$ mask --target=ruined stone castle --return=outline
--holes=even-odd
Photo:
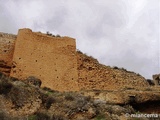
[[[145,87],[149,86],[145,78],[140,75],[133,72],[130,72],[123,69],[116,68],[112,68],[108,66],[101,65],[97,60],[82,53],[76,51],[76,44],[75,39],[68,37],[55,37],[51,36],[38,32],[33,32],[29,29],[21,29],[18,31],[18,35],[7,34],[5,33],[0,33],[0,71],[10,76],[18,78],[23,80],[30,76],[34,76],[42,80],[42,87],[49,87],[49,88],[61,91],[77,91],[82,89],[86,90],[95,89],[101,89],[105,90],[116,89],[120,89],[126,87]]]

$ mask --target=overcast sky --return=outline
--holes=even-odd
[[[128,70],[133,71],[142,75],[146,78],[151,78],[153,74],[160,73],[160,17],[160,0],[0,0],[0,32],[4,32],[17,34],[18,28],[30,28],[34,31],[39,31],[44,32],[49,31],[54,34],[59,34],[62,36],[69,36],[75,38],[77,43],[77,48],[83,52],[98,59],[99,62],[105,64],[105,65],[123,67]]]

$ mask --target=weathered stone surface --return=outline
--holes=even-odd
[[[128,71],[123,68],[124,69],[116,68],[111,68],[111,67],[100,64],[97,60],[92,57],[88,57],[88,56],[83,54],[79,52],[77,52],[78,70],[78,81],[80,88],[80,89],[87,90],[95,89],[102,90],[113,90],[125,88],[144,87],[150,86],[149,85],[147,81],[146,81],[144,77],[140,75],[133,72]]]
[[[13,60],[14,66],[11,71],[10,76],[15,77],[22,79],[24,79],[30,76],[34,76],[42,80],[42,87],[45,86],[55,90],[64,91],[74,91],[79,89],[77,81],[78,77],[77,70],[76,47],[75,41],[73,38],[65,37],[52,37],[45,34],[32,32],[30,29],[20,29],[17,37],[14,51]]]
[[[156,85],[160,85],[160,74],[156,74],[152,76],[153,78],[154,84]]]
[[[117,104],[121,105],[126,104],[138,104],[147,102],[152,101],[160,101],[160,91],[159,93],[160,87],[154,88],[149,87],[151,88],[136,89],[126,90],[126,89],[111,91],[84,91],[83,93],[84,95],[93,97],[98,100],[100,100],[108,104]]]
[[[5,33],[1,33],[0,31],[0,71],[8,75],[10,74],[10,68],[12,64],[13,53],[14,51],[14,46],[16,38],[16,35],[9,34]]]

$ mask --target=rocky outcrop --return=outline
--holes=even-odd
[[[92,57],[90,57],[80,52],[77,52],[78,70],[78,81],[80,88],[84,90],[89,89],[108,90],[113,90],[125,88],[145,87],[146,87],[150,86],[143,76],[140,75],[133,72],[127,71],[126,69],[117,67],[111,68],[110,66],[106,66],[101,64],[95,59]]]
[[[153,78],[154,83],[157,87],[157,84],[159,87],[160,83],[160,74],[156,74],[152,76]]]
[[[160,91],[160,87],[146,87],[148,88],[131,89],[125,89],[110,91],[104,91],[99,90],[89,91],[83,91],[82,93],[87,96],[90,96],[97,100],[97,102],[103,102],[107,104],[114,104],[123,106],[124,105],[130,105],[135,109],[140,112],[149,113],[160,113]]]
[[[12,61],[14,50],[14,46],[16,38],[16,35],[9,34],[5,33],[0,33],[0,71],[6,74],[7,75],[11,74],[10,73],[10,70],[12,65]]]

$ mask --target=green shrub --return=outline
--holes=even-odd
[[[42,82],[41,81],[41,80],[33,76],[30,76],[26,79],[24,80],[29,84],[31,84],[35,86],[40,87]]]
[[[19,81],[18,78],[12,77],[10,77],[10,81]]]
[[[78,49],[77,49],[77,53],[84,54]]]
[[[24,91],[23,89],[20,89],[17,87],[14,86],[11,90],[10,92],[9,95],[8,95],[14,105],[15,105],[15,108],[19,108],[19,107],[22,107],[24,105],[24,101],[25,101],[24,95],[27,95],[27,94],[23,93]],[[22,94],[23,93],[23,95]],[[22,91],[23,90],[23,91]],[[21,93],[22,92],[22,93]]]
[[[101,114],[97,115],[95,120],[106,120],[106,118],[104,114]]]
[[[38,112],[33,115],[28,116],[28,119],[26,120],[51,120],[51,119],[46,113]]]
[[[50,108],[52,103],[55,103],[56,100],[52,97],[48,97],[45,104],[46,109],[49,109]]]
[[[36,113],[37,119],[38,120],[51,120],[50,115],[49,117],[46,113],[38,112]]]
[[[51,97],[46,94],[41,93],[41,97],[42,103],[46,109],[49,109],[51,106],[51,104],[56,102],[56,100],[52,97]]]
[[[113,69],[120,69],[116,66],[114,66]]]
[[[68,94],[66,96],[65,94],[65,99],[69,101],[73,101],[75,98],[72,96],[74,95]]]
[[[0,80],[2,78],[4,74],[1,72],[0,73]]]
[[[58,33],[56,36],[57,37],[61,37]]]
[[[1,81],[0,84],[0,94],[4,94],[6,95],[12,90],[10,89],[14,86],[9,82],[7,81],[9,80],[3,80],[5,81]]]
[[[53,115],[52,120],[65,120],[67,119],[63,119],[65,118],[61,115]]]
[[[28,120],[38,120],[37,117],[37,115],[30,115],[32,116],[28,116]]]
[[[122,67],[121,69],[125,71],[128,71],[126,69]]]
[[[138,72],[137,75],[137,76],[141,76]]]
[[[6,120],[6,117],[3,112],[0,112],[0,120]]]

